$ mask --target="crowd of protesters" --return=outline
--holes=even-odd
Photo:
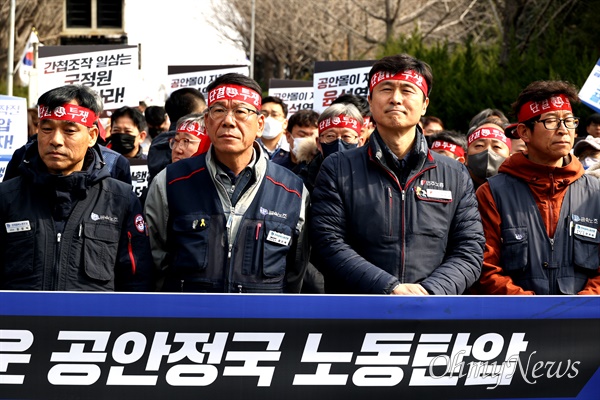
[[[14,153],[0,188],[0,290],[125,291],[430,295],[515,294],[559,295],[600,294],[600,114],[593,114],[586,122],[586,136],[577,138],[578,119],[571,106],[579,101],[576,87],[564,81],[535,81],[523,89],[512,106],[514,124],[498,109],[475,110],[466,133],[446,130],[441,119],[426,115],[434,80],[429,65],[408,55],[401,54],[377,60],[369,73],[369,96],[342,95],[321,113],[305,109],[288,116],[287,104],[276,97],[262,97],[260,86],[252,79],[236,73],[221,75],[208,86],[206,99],[196,88],[173,91],[163,107],[122,107],[104,121],[101,97],[87,86],[68,85],[51,90],[39,97],[37,126],[31,129],[29,142]],[[139,198],[132,192],[129,159],[148,160],[149,187]]]

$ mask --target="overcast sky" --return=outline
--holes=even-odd
[[[162,2],[150,2],[146,0],[125,0],[125,27],[129,44],[141,43],[145,98],[148,103],[161,105],[160,86],[166,84],[167,65],[205,65],[246,64],[246,57],[243,50],[235,47],[231,41],[221,38],[216,30],[207,22],[214,15],[210,0],[170,0]]]

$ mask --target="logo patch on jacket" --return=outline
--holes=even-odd
[[[429,187],[433,187],[438,189],[442,189],[444,188],[444,184],[443,182],[429,181],[423,179],[420,181],[421,185],[422,186]]]
[[[146,229],[146,225],[143,217],[141,214],[137,214],[139,215],[136,215],[134,220],[135,226],[139,233],[144,233]]]
[[[92,212],[90,216],[90,217],[93,221],[97,221],[101,220],[113,222],[118,222],[118,218],[104,215],[99,215],[93,212]]]
[[[597,218],[593,218],[583,217],[573,214],[572,215],[572,220],[575,222],[582,222],[590,224],[598,224],[598,220]]]
[[[262,207],[261,206],[259,210],[262,215],[270,215],[278,217],[283,219],[287,219],[287,214],[283,213],[280,213],[276,211],[268,210],[266,208]]]

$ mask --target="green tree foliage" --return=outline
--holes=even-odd
[[[387,45],[383,50],[381,56],[401,53],[407,53],[426,62],[432,67],[434,82],[427,114],[437,116],[443,120],[447,128],[466,132],[471,118],[480,111],[486,108],[496,108],[502,110],[512,121],[511,105],[516,99],[520,91],[531,82],[538,80],[563,80],[571,82],[580,88],[588,77],[599,56],[595,46],[586,46],[584,42],[576,42],[556,29],[550,29],[543,38],[537,39],[524,50],[517,50],[517,43],[512,43],[507,65],[503,68],[499,63],[501,52],[500,44],[489,46],[474,45],[470,40],[462,46],[451,46],[445,43],[426,45],[417,33],[407,37],[401,37]],[[584,119],[593,111],[583,105],[575,105],[574,113]]]

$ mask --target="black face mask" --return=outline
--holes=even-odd
[[[113,134],[110,138],[111,149],[121,154],[128,154],[132,152],[135,148],[135,143],[136,137],[128,134]]]
[[[347,143],[340,139],[327,144],[325,143],[321,143],[321,147],[323,151],[324,158],[334,153],[339,151],[341,152],[350,150],[358,147],[358,143],[353,144]]]
[[[506,158],[492,151],[486,150],[477,154],[467,156],[467,166],[474,176],[482,180],[484,180],[489,177],[496,175],[500,166],[506,159]]]

